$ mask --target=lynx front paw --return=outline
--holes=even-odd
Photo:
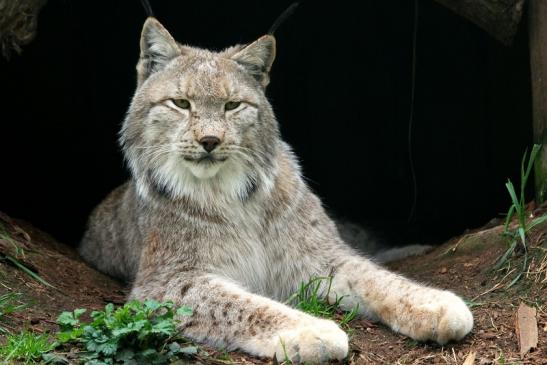
[[[348,355],[348,338],[345,332],[338,327],[334,322],[320,319],[315,319],[295,329],[291,330],[282,331],[279,335],[278,343],[275,354],[276,358],[281,361],[287,358],[296,363],[322,363],[331,360],[342,360]]]
[[[450,341],[456,341],[460,340],[471,331],[473,324],[473,317],[467,306],[462,299],[450,292],[446,291],[439,291],[435,290],[431,295],[430,300],[426,303],[418,305],[412,308],[413,318],[410,319],[410,327],[408,335],[413,338],[420,341],[433,340],[440,344],[444,344]]]

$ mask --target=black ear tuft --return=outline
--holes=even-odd
[[[140,46],[140,59],[137,66],[138,78],[138,84],[139,86],[152,74],[162,69],[170,61],[181,54],[181,50],[177,43],[165,28],[153,17],[149,17],[144,24],[141,35]]]
[[[263,87],[266,87],[269,82],[269,73],[275,57],[276,51],[276,43],[275,38],[271,35],[265,35],[254,42],[248,45],[231,57],[235,61],[245,67],[249,73],[259,81]]]

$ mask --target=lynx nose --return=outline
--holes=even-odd
[[[220,143],[220,139],[214,136],[205,136],[200,139],[199,142],[207,152],[210,152],[214,150]]]

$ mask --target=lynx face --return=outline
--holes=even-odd
[[[278,127],[263,91],[269,79],[267,74],[274,57],[275,42],[272,36],[266,36],[246,47],[236,46],[219,53],[178,45],[157,21],[150,19],[144,27],[141,42],[141,58],[137,67],[139,83],[121,133],[121,141],[128,161],[137,179],[140,193],[147,194],[151,188],[171,198],[186,197],[211,199],[215,197],[244,199],[254,190],[267,184],[271,177],[266,176],[273,159],[273,151],[278,135]]]

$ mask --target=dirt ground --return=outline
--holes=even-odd
[[[507,247],[507,241],[500,236],[504,228],[495,220],[487,226],[452,239],[424,256],[411,258],[391,264],[390,268],[423,283],[452,290],[470,301],[475,320],[474,330],[462,342],[441,346],[431,343],[418,343],[400,335],[395,334],[381,324],[375,324],[361,318],[351,323],[351,351],[346,363],[353,364],[547,364],[547,246],[544,242],[547,236],[547,225],[530,234],[530,269],[517,284],[506,290],[506,285],[513,279],[523,258],[513,257],[509,268],[493,270],[494,263]],[[0,213],[1,232],[0,239],[0,257],[17,255],[20,262],[37,273],[55,288],[41,284],[4,259],[0,261],[0,295],[9,291],[21,293],[20,301],[33,304],[27,309],[10,315],[2,324],[10,330],[16,331],[26,328],[39,332],[56,331],[55,320],[60,312],[77,308],[100,309],[108,302],[123,303],[126,290],[121,284],[90,268],[80,260],[74,250],[59,243],[44,233],[23,222],[17,222]],[[517,307],[522,303],[537,309],[538,347],[521,357],[515,324]],[[230,361],[237,364],[261,363],[266,365],[271,360],[257,359],[236,352],[229,354]],[[15,246],[22,248],[24,253],[14,251]],[[474,362],[470,362],[472,353],[476,353]],[[216,363],[230,363],[225,360]]]

